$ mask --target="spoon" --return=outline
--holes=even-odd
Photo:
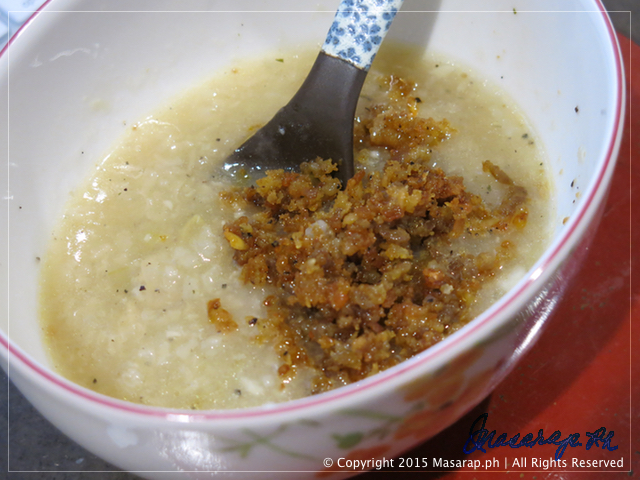
[[[222,167],[229,172],[237,172],[243,170],[252,177],[267,169],[298,170],[301,163],[319,157],[333,160],[338,166],[337,176],[344,186],[354,173],[353,156],[353,125],[356,106],[363,83],[373,60],[396,14],[404,0],[342,0],[339,6],[322,48],[303,84],[288,104],[278,111],[274,117],[228,157]]]

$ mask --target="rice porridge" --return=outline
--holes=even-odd
[[[304,363],[296,364],[295,374],[283,372],[283,352],[271,334],[266,298],[279,294],[275,285],[250,283],[237,262],[233,225],[248,214],[246,203],[228,196],[242,180],[223,174],[218,165],[292,96],[306,75],[318,51],[311,49],[305,52],[235,64],[220,75],[191,90],[134,125],[96,167],[95,172],[72,195],[51,238],[50,249],[43,258],[41,290],[41,325],[52,363],[63,376],[94,391],[133,402],[172,408],[211,409],[241,408],[298,398],[317,392],[316,369]],[[495,87],[443,58],[429,55],[416,63],[416,53],[391,45],[380,52],[365,84],[358,109],[358,122],[389,89],[389,78],[410,79],[412,108],[416,118],[448,122],[446,138],[424,152],[430,167],[464,179],[465,190],[482,199],[488,210],[498,208],[510,192],[508,183],[495,180],[504,177],[527,190],[526,225],[506,231],[504,236],[473,239],[471,233],[460,231],[450,243],[452,251],[473,255],[494,251],[508,240],[514,254],[498,267],[468,304],[465,323],[505,293],[526,272],[547,246],[551,223],[555,220],[552,189],[541,146],[518,108]],[[361,171],[377,170],[385,159],[385,150],[368,148],[356,155]],[[438,295],[452,295],[452,287],[439,282]],[[456,331],[462,323],[441,334]]]

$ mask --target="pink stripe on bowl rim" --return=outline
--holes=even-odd
[[[14,35],[10,37],[5,45],[0,52],[0,56],[4,55],[8,48],[11,43],[18,37],[20,33],[32,20],[36,15],[40,13],[41,10],[49,4],[52,0],[46,0],[18,29],[14,34]]]
[[[4,332],[0,332],[0,344],[6,349],[10,367],[11,357],[15,357],[30,370],[54,386],[90,402],[126,413],[141,415],[148,418],[159,418],[174,422],[179,417],[181,422],[192,423],[207,420],[237,419],[261,417],[268,417],[279,414],[307,409],[357,395],[410,371],[420,367],[437,355],[442,355],[469,338],[475,332],[485,327],[504,312],[515,305],[521,294],[535,285],[540,277],[530,277],[515,290],[510,291],[497,309],[486,316],[482,315],[458,332],[436,346],[429,349],[397,366],[361,382],[313,397],[309,397],[271,406],[266,411],[263,406],[238,410],[199,411],[172,409],[139,405],[111,398],[81,387],[40,366],[18,347],[11,344]],[[585,198],[581,206],[564,235],[538,268],[544,271],[558,260],[559,254],[568,246],[579,239],[575,234],[597,194],[601,193],[603,182],[615,163],[614,156],[622,134],[623,121],[622,116],[625,95],[622,63],[616,33],[600,0],[596,0],[608,31],[610,44],[615,51],[614,57],[617,80],[617,102],[613,130],[614,134],[608,146],[604,165],[595,181],[589,196]],[[52,0],[48,0],[27,20],[10,41],[0,52],[0,56],[5,54],[9,45],[31,21]]]

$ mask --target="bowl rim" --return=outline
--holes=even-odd
[[[6,333],[0,330],[0,356],[5,358],[4,365],[10,380],[12,367],[19,370],[33,381],[44,381],[43,387],[53,394],[67,397],[82,408],[106,408],[124,415],[150,420],[164,420],[170,423],[201,423],[233,421],[236,426],[239,420],[269,420],[276,416],[284,415],[291,419],[291,414],[312,411],[315,417],[324,409],[329,409],[342,400],[350,399],[355,403],[365,393],[372,393],[374,398],[382,395],[385,390],[378,387],[382,384],[400,383],[405,375],[414,373],[426,364],[443,362],[454,355],[458,348],[482,338],[509,319],[509,313],[515,311],[534,292],[541,288],[555,269],[564,259],[564,253],[576,246],[588,224],[588,220],[596,213],[600,198],[606,194],[613,169],[615,165],[624,127],[625,101],[626,96],[623,64],[617,35],[601,0],[587,0],[595,4],[604,22],[608,39],[607,47],[611,50],[615,67],[616,90],[615,95],[616,103],[611,135],[598,172],[581,204],[566,229],[553,244],[548,247],[532,273],[522,280],[497,303],[456,333],[412,358],[374,376],[344,387],[317,395],[281,403],[239,409],[217,410],[191,410],[143,405],[124,401],[95,392],[70,381],[36,361],[20,347],[12,342]],[[7,56],[8,49],[19,37],[21,32],[53,0],[46,0],[14,34],[0,51],[0,58]],[[475,338],[476,331],[484,334]]]

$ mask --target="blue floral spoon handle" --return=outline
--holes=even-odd
[[[333,160],[338,166],[337,176],[344,187],[354,173],[353,156],[353,126],[355,110],[360,92],[370,66],[403,0],[342,0],[328,33],[323,47],[303,84],[288,104],[284,107],[266,124],[229,156],[223,166],[225,170],[233,172],[243,171],[254,177],[269,169],[298,170],[301,163],[319,157]]]
[[[326,54],[346,61],[363,70],[368,71],[375,56],[396,14],[401,7],[404,0],[342,0],[339,7],[322,49]]]

